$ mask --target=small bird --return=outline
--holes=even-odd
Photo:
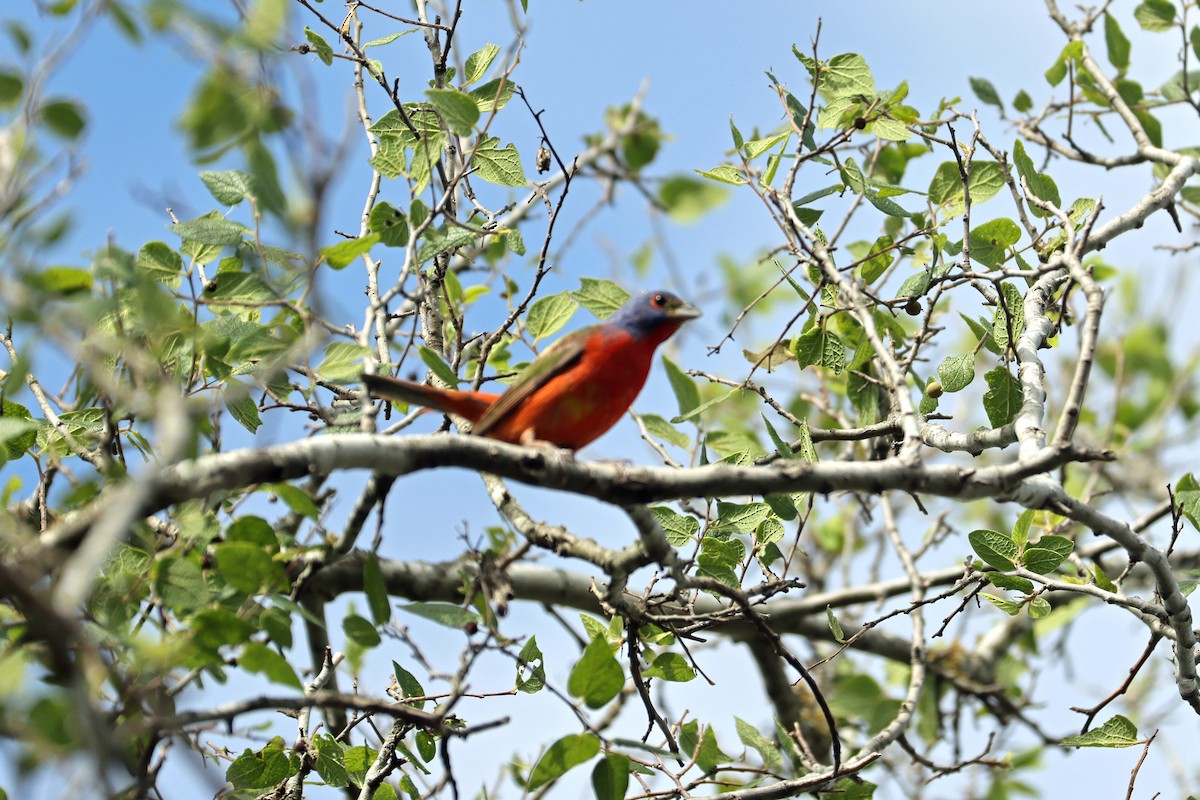
[[[700,316],[699,310],[667,291],[650,291],[634,296],[604,322],[572,332],[553,344],[529,365],[503,394],[445,389],[384,376],[365,374],[361,377],[372,395],[385,400],[415,404],[463,417],[472,423],[472,434],[523,445],[546,444],[574,451],[590,443],[610,429],[630,407],[646,381],[655,350],[685,322]]]

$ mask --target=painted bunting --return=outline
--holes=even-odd
[[[665,290],[636,294],[603,323],[569,333],[544,351],[503,394],[452,390],[366,373],[362,377],[371,394],[382,399],[420,405],[462,417],[473,423],[472,433],[507,442],[525,444],[547,443],[573,451],[589,444],[612,427],[630,407],[646,381],[655,350],[685,322],[700,316],[699,310]]]

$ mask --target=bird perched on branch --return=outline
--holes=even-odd
[[[699,310],[665,290],[636,294],[603,323],[569,333],[544,351],[503,394],[445,389],[384,376],[364,374],[363,379],[371,394],[385,400],[420,405],[465,418],[472,423],[472,433],[510,443],[529,444],[547,443],[574,451],[590,443],[611,428],[630,407],[645,383],[655,350],[685,322],[700,316]]]

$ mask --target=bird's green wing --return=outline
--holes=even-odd
[[[485,435],[525,400],[551,379],[580,359],[587,339],[598,326],[591,326],[568,334],[550,346],[519,374],[518,378],[497,401],[493,403],[473,427],[472,434]]]

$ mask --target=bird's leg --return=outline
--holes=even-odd
[[[562,448],[550,441],[537,438],[535,428],[527,428],[521,434],[519,438],[521,445],[535,448],[546,451],[556,457],[565,461],[574,461],[575,457],[574,450],[567,448]]]

